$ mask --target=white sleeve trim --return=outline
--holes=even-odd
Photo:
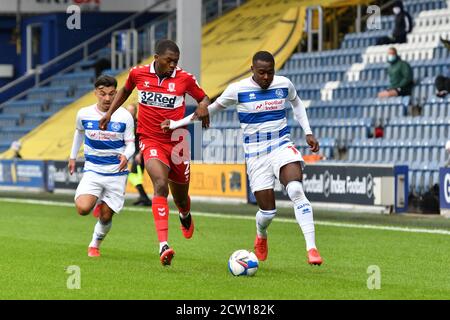
[[[303,103],[297,95],[296,98],[290,102],[292,106],[294,114],[294,116],[299,123],[306,135],[312,134],[312,131],[310,127],[306,112],[306,108],[304,107]]]
[[[84,135],[83,131],[76,129],[74,135],[74,137],[71,151],[70,158],[75,160],[77,158],[78,152],[84,140]]]
[[[169,129],[172,130],[188,125],[192,122],[192,120],[194,113],[191,114],[182,119],[177,121],[171,120],[170,121]],[[216,102],[214,102],[208,106],[208,111],[210,116],[214,114],[219,111],[221,111],[225,109],[223,106]]]
[[[177,121],[173,120],[170,120],[169,129],[172,130],[185,126],[191,123],[194,113],[191,114],[182,119]]]

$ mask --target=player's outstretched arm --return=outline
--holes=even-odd
[[[71,175],[75,172],[76,162],[76,158],[79,150],[83,142],[84,135],[82,131],[81,131],[77,129],[75,131],[71,152],[69,159],[68,167],[70,175]]]
[[[195,111],[194,113],[191,114],[180,120],[176,121],[168,119],[167,119],[161,123],[161,127],[164,132],[168,132],[169,130],[173,130],[190,124],[199,119],[196,115]],[[216,101],[208,106],[207,107],[208,115],[212,115],[219,111],[221,111],[225,109],[225,108],[218,103]]]
[[[107,126],[110,121],[112,115],[128,98],[131,95],[132,91],[129,91],[124,87],[118,91],[109,109],[105,115],[100,119],[99,124],[99,128],[102,130],[106,130]]]

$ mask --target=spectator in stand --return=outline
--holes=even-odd
[[[450,92],[450,67],[448,67],[448,69],[447,76],[440,75],[436,77],[435,82],[436,92],[436,96],[443,98]]]
[[[21,156],[20,151],[22,146],[20,142],[21,141],[13,141],[11,145],[11,148],[14,152],[13,158],[16,159],[22,159],[22,154]]]
[[[413,27],[413,22],[410,14],[406,11],[404,9],[402,1],[395,1],[393,8],[393,12],[395,16],[395,24],[394,29],[391,35],[379,38],[376,44],[378,45],[382,45],[396,43],[407,43],[407,34],[411,32]]]
[[[446,74],[437,76],[435,80],[436,94],[437,97],[444,98],[450,91],[450,65],[449,67],[448,65]],[[450,40],[446,40],[441,37],[440,40],[443,45],[449,50],[450,50]]]
[[[444,46],[445,47],[449,50],[450,50],[450,40],[443,39],[441,36],[440,39],[441,42]]]
[[[374,138],[383,138],[384,134],[384,130],[381,119],[379,119],[376,124],[374,131]]]
[[[413,74],[411,66],[405,61],[404,61],[398,56],[396,48],[392,47],[388,51],[388,61],[390,65],[388,69],[389,78],[390,82],[390,87],[385,90],[380,92],[378,95],[379,98],[386,98],[400,96],[410,96],[414,84],[413,79]]]

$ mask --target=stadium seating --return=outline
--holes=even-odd
[[[377,93],[389,86],[387,71],[386,52],[390,46],[373,46],[377,37],[387,35],[393,27],[393,16],[382,17],[381,22],[382,29],[346,35],[341,45],[341,49],[319,52],[293,54],[278,73],[291,79],[306,107],[311,126],[321,145],[320,154],[328,160],[363,163],[387,163],[406,164],[410,167],[409,180],[411,193],[421,195],[438,182],[438,168],[446,162],[446,153],[443,146],[450,135],[450,98],[440,99],[434,96],[434,80],[437,75],[443,73],[450,63],[450,53],[440,43],[440,37],[450,39],[450,10],[446,6],[444,1],[405,1],[406,8],[414,17],[415,28],[408,38],[408,43],[396,45],[401,57],[410,63],[414,74],[415,86],[411,97],[398,97],[386,99],[377,99]],[[213,135],[221,135],[216,131],[203,145],[210,148],[206,156],[208,162],[230,159],[227,155],[232,153],[223,138],[214,140]],[[232,109],[213,116],[212,127],[223,131],[222,136],[229,130],[238,130],[237,113]],[[304,155],[310,153],[301,129],[293,116],[292,111],[288,106],[287,113],[292,138]],[[381,122],[384,126],[384,137],[380,139],[372,139],[375,122]],[[417,117],[412,117],[411,106],[418,105],[422,108],[422,114]]]
[[[308,53],[294,53],[278,73],[291,79],[306,107],[313,131],[321,143],[321,155],[331,161],[366,163],[391,163],[406,164],[410,167],[409,175],[410,191],[415,194],[422,194],[438,181],[438,168],[446,162],[445,142],[450,136],[450,98],[441,99],[434,96],[434,80],[437,75],[443,73],[450,64],[450,53],[440,42],[440,37],[450,39],[450,9],[444,0],[404,0],[405,8],[414,18],[414,29],[408,36],[408,43],[395,45],[401,57],[410,63],[413,71],[415,84],[411,97],[382,99],[377,99],[377,93],[389,86],[386,60],[387,50],[391,45],[375,46],[376,38],[390,34],[394,24],[394,16],[381,16],[381,29],[367,30],[363,32],[346,34],[339,49]],[[9,147],[10,142],[20,134],[26,132],[65,106],[93,89],[95,57],[78,63],[71,73],[55,76],[46,87],[30,90],[26,99],[7,103],[0,111],[0,149]],[[204,162],[244,162],[240,134],[238,116],[234,107],[213,116],[210,130],[205,131],[203,138]],[[288,106],[288,121],[292,138],[304,154],[310,153],[302,131]],[[384,138],[373,139],[373,130],[376,122],[384,124]],[[419,106],[420,115],[412,113],[412,106]],[[117,71],[105,69],[104,74],[116,75]]]
[[[45,86],[33,88],[27,92],[26,97],[19,100],[11,101],[4,104],[0,109],[0,152],[8,149],[13,141],[18,139],[43,122],[55,113],[85,94],[93,90],[93,84],[95,76],[94,65],[97,60],[110,54],[110,48],[105,48],[98,51],[97,55],[87,60],[84,60],[74,65],[72,71],[54,76]],[[121,70],[105,70],[103,74],[117,74]]]
[[[327,145],[322,152],[326,154],[328,160],[363,163],[389,163],[406,164],[410,167],[409,179],[411,193],[421,195],[438,182],[438,168],[445,164],[447,155],[444,149],[445,142],[450,136],[450,98],[441,99],[434,96],[434,81],[436,76],[443,73],[450,64],[450,55],[448,50],[440,44],[440,38],[450,39],[450,10],[444,1],[423,1],[411,0],[404,2],[406,8],[414,17],[415,26],[406,43],[395,45],[401,57],[410,63],[414,75],[415,85],[412,96],[403,98],[377,99],[377,93],[388,86],[386,55],[387,49],[392,45],[374,46],[377,37],[386,35],[393,28],[393,16],[381,18],[382,29],[346,35],[341,45],[341,49],[316,53],[294,54],[281,70],[281,74],[290,78],[297,87],[299,96],[304,100],[313,130],[318,138]],[[308,153],[301,131],[295,124],[295,120],[290,120],[291,134],[302,152]],[[384,124],[384,139],[371,139],[373,125],[377,120]],[[413,117],[411,106],[419,105],[422,111],[420,116]],[[331,151],[325,139],[333,139]],[[344,149],[344,159],[341,158],[340,148]],[[290,118],[293,112],[288,112]]]

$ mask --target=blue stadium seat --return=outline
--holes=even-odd
[[[31,113],[42,112],[45,107],[47,103],[46,101],[41,99],[36,99],[38,100],[21,100],[10,102],[4,105],[3,112],[5,114],[16,114]]]
[[[74,72],[61,75],[54,77],[51,82],[51,86],[61,86],[59,87],[66,86],[70,87],[72,86],[76,86],[79,84],[92,84],[94,80],[95,76],[94,72],[92,71],[82,71],[78,72]]]
[[[9,143],[13,142],[12,141],[20,139],[23,135],[27,134],[32,128],[33,127],[18,127],[12,126],[14,127],[1,127],[0,130],[0,141],[6,141]]]
[[[82,85],[78,85],[74,91],[74,97],[77,98],[77,99],[94,90],[94,86],[91,84],[80,84]]]
[[[49,118],[52,114],[51,112],[40,112],[42,113],[26,114],[24,115],[23,126],[28,127],[34,127],[41,124],[43,122]]]
[[[19,124],[21,120],[21,116],[18,114],[0,114],[0,127],[4,127],[13,126],[19,125]]]
[[[49,105],[48,111],[53,113],[57,112],[63,108],[64,107],[74,102],[74,98],[67,98],[63,99],[54,99]]]
[[[39,99],[48,100],[67,97],[71,92],[71,89],[66,86],[51,86],[47,87],[41,87],[33,89],[28,92],[27,97],[29,99]]]

